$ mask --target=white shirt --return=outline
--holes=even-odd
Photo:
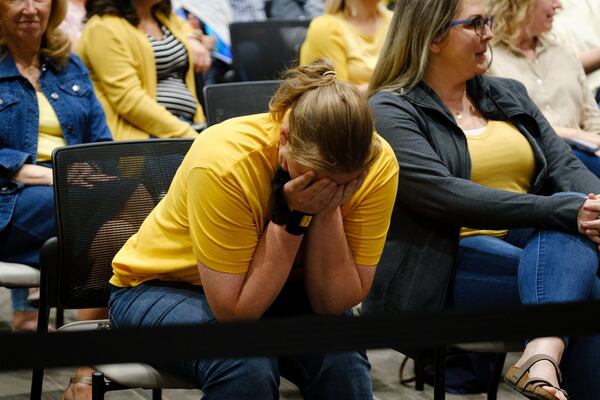
[[[600,0],[561,0],[562,7],[554,18],[553,33],[556,35],[557,39],[575,53],[579,53],[588,49],[600,47]],[[600,88],[600,69],[588,74],[589,85],[594,93]]]

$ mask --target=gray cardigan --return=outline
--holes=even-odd
[[[522,194],[488,188],[470,181],[471,163],[465,136],[453,119],[452,115],[432,89],[422,82],[406,93],[377,92],[369,101],[374,114],[377,132],[388,141],[394,150],[400,166],[398,193],[382,258],[379,264],[371,291],[362,306],[365,312],[394,312],[404,310],[440,309],[445,305],[446,293],[453,276],[461,226],[488,229],[505,229],[533,227],[577,233],[576,219],[578,211],[585,199],[579,196],[548,197],[551,193],[561,192],[600,193],[600,181],[572,154],[568,145],[557,136],[539,110],[529,98],[523,85],[516,81],[482,75],[470,80],[466,90],[486,119],[511,121],[529,141],[535,154],[536,168],[530,193]]]

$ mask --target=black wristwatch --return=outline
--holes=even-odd
[[[283,194],[283,185],[291,179],[289,173],[281,168],[278,168],[272,182],[272,190],[274,197],[271,221],[276,224],[285,226],[285,230],[292,235],[303,235],[308,228],[312,218],[312,214],[308,214],[295,210],[290,210]]]

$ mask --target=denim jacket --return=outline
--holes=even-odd
[[[39,129],[39,110],[35,89],[19,72],[11,55],[9,51],[0,61],[0,232],[10,220],[21,185],[10,179],[25,163],[36,164]],[[112,140],[111,134],[106,124],[104,112],[94,93],[92,84],[87,69],[77,56],[71,55],[67,65],[61,69],[49,59],[43,60],[40,81],[41,89],[51,104],[58,118],[67,145]]]

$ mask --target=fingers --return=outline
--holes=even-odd
[[[293,192],[301,191],[305,189],[312,181],[315,178],[316,174],[314,171],[311,170],[291,180],[285,184],[286,188]]]
[[[354,195],[360,188],[364,182],[365,179],[367,175],[367,171],[362,172],[358,177],[347,183],[344,187],[344,194],[342,203],[346,201]]]

